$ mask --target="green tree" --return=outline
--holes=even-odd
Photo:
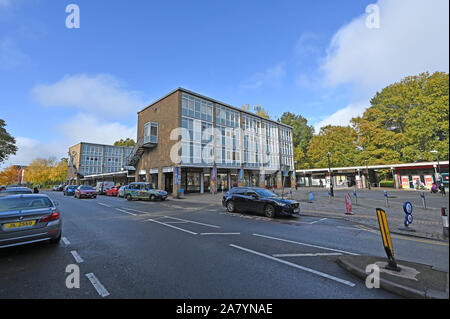
[[[307,152],[308,145],[310,141],[314,134],[314,130],[313,126],[309,126],[307,119],[300,115],[296,115],[289,112],[284,112],[279,120],[279,122],[293,127],[293,143],[295,148],[300,147],[303,153]]]
[[[376,94],[371,101],[371,105],[362,116],[352,119],[352,124],[358,135],[358,145],[365,149],[358,154],[358,165],[366,159],[371,164],[387,164],[392,163],[425,161],[434,160],[435,156],[430,151],[434,149],[438,150],[442,158],[448,158],[449,150],[449,78],[447,73],[437,72],[431,75],[428,73],[407,77],[401,81],[388,86]]]
[[[307,155],[312,167],[319,168],[328,167],[328,158],[327,153],[330,152],[330,162],[332,167],[342,167],[355,165],[357,155],[358,151],[356,147],[357,137],[356,131],[351,126],[337,126],[327,125],[329,126],[322,127],[318,135],[314,135],[309,142]]]
[[[7,159],[10,155],[15,155],[17,151],[16,140],[5,130],[6,124],[4,120],[0,119],[0,163],[1,163]]]
[[[115,142],[114,145],[115,146],[121,146],[128,147],[132,147],[136,145],[136,142],[132,139],[128,138],[124,140],[123,139],[119,139],[121,140]]]

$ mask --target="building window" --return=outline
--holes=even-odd
[[[157,143],[158,141],[158,123],[152,122],[150,122],[145,124],[144,133],[144,143]]]

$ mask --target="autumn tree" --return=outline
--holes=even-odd
[[[53,157],[47,159],[39,158],[32,161],[29,165],[26,170],[25,177],[26,181],[30,183],[48,186],[52,184],[62,183],[66,181],[67,175],[67,169],[68,163],[67,159],[63,159],[58,161]]]
[[[18,179],[19,170],[15,167],[13,166],[9,166],[0,172],[0,185],[7,185],[16,184]]]

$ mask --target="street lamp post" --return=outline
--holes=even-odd
[[[333,182],[333,178],[331,169],[330,160],[330,155],[331,153],[329,152],[327,153],[328,157],[329,174],[330,178],[330,194],[333,198],[334,197]]]
[[[368,166],[368,162],[366,159],[365,161],[367,173],[368,187],[369,190],[371,190],[370,176]]]
[[[435,153],[437,157],[437,167],[438,171],[437,180],[440,180],[440,169],[439,156],[439,152],[435,150],[432,150],[431,153]]]

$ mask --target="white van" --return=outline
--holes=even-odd
[[[105,181],[103,182],[97,182],[96,189],[97,194],[101,195],[105,194],[107,190],[113,188],[115,185],[115,183],[111,181]]]

